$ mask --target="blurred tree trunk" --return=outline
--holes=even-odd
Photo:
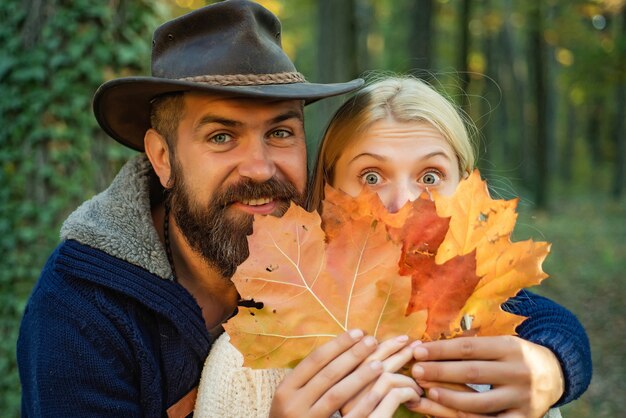
[[[469,48],[470,38],[469,25],[471,17],[471,0],[461,0],[461,9],[459,15],[460,41],[460,47],[458,51],[458,62],[457,67],[460,74],[461,104],[466,111],[468,111],[469,102],[468,97],[469,75]]]
[[[372,67],[367,44],[368,37],[370,33],[373,20],[373,7],[369,0],[356,0],[355,7],[355,12],[356,60],[356,65],[357,73],[361,74]]]
[[[626,116],[626,80],[623,73],[621,79],[618,79],[618,84],[616,94],[616,100],[615,123],[614,132],[616,144],[616,152],[615,165],[613,179],[612,194],[615,199],[619,199],[623,195],[626,173],[626,128],[625,124]],[[621,21],[621,35],[623,40],[626,40],[626,7],[622,10]],[[619,68],[626,69],[626,51],[620,50],[620,63]]]
[[[433,69],[433,54],[432,54],[434,42],[433,19],[433,0],[414,0],[409,3],[409,33],[408,46],[411,65],[411,73],[423,79],[429,79]]]
[[[546,76],[545,82],[546,96],[546,122],[546,165],[548,171],[557,173],[560,164],[558,152],[556,152],[556,133],[557,125],[556,121],[558,112],[559,103],[557,99],[558,95],[557,84],[559,65],[556,59],[555,47],[543,41],[544,45],[545,72]],[[555,16],[559,16],[561,12],[560,5],[552,3],[545,3],[547,10],[542,22],[544,26],[551,27]]]
[[[589,148],[592,166],[596,166],[601,163],[601,132],[602,116],[605,111],[603,100],[601,98],[595,97],[590,104],[590,108],[588,111],[588,122],[586,139]]]
[[[499,63],[498,57],[500,53],[496,50],[497,46],[496,40],[497,32],[488,24],[484,20],[483,43],[483,49],[485,56],[486,64],[484,82],[484,99],[486,110],[481,110],[481,114],[486,116],[486,120],[482,137],[484,141],[485,158],[488,162],[490,167],[497,167],[501,161],[499,157],[499,150],[501,150],[501,142],[504,135],[499,135],[501,116],[504,112],[501,106],[501,102],[497,84],[499,78],[497,74]],[[490,14],[495,12],[490,0],[484,0],[482,4],[482,11],[478,14],[484,17],[483,20],[488,19]]]
[[[355,0],[318,0],[318,73],[320,82],[342,82],[353,78],[358,75],[357,45],[356,44],[357,34],[355,22]]]
[[[561,156],[561,167],[560,172],[562,181],[569,184],[572,180],[572,168],[574,156],[575,139],[576,131],[576,108],[572,102],[568,100],[567,105],[565,136],[563,140]]]
[[[546,116],[548,99],[548,93],[546,85],[547,77],[546,56],[546,47],[543,35],[543,18],[541,0],[535,0],[530,12],[530,30],[529,49],[532,60],[531,65],[531,71],[533,78],[535,102],[534,111],[534,117],[536,129],[535,154],[535,172],[533,184],[535,203],[538,209],[548,209],[548,187],[549,181],[548,152],[549,148],[548,143],[547,120]]]
[[[503,54],[503,71],[511,80],[511,88],[508,95],[503,98],[511,109],[511,125],[507,131],[507,137],[511,134],[511,149],[507,149],[505,156],[510,159],[516,154],[521,159],[522,163],[516,160],[515,165],[519,167],[521,179],[527,184],[532,176],[531,166],[523,159],[530,154],[530,140],[527,127],[528,116],[527,118],[528,85],[523,63],[525,60],[524,56],[519,54],[520,49],[517,45],[514,38],[515,31],[512,24],[511,17],[513,13],[512,0],[505,0],[503,9],[504,21],[501,36],[501,50]]]
[[[356,78],[359,74],[358,67],[358,33],[355,21],[356,9],[355,0],[318,0],[317,5],[318,16],[316,25],[317,35],[317,74],[316,81],[324,83],[343,82]],[[317,154],[317,144],[330,117],[346,97],[341,96],[322,100],[308,107],[310,120],[307,124],[307,142],[310,167]]]

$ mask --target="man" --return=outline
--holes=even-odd
[[[62,229],[63,240],[46,265],[25,312],[18,344],[18,358],[23,389],[23,415],[32,416],[162,416],[166,410],[179,415],[192,411],[194,391],[218,326],[234,313],[239,295],[229,279],[237,265],[247,257],[246,237],[255,213],[280,215],[292,201],[302,201],[306,182],[306,155],[302,104],[353,90],[362,84],[361,79],[337,85],[308,84],[281,49],[281,27],[277,18],[258,4],[238,0],[218,3],[164,24],[153,35],[152,77],[136,77],[114,80],[101,86],[94,98],[94,112],[102,128],[119,142],[146,153],[129,162],[106,191],[85,203],[67,219]],[[356,332],[339,338],[331,358],[344,353],[346,376],[374,349],[373,341]],[[382,371],[361,367],[356,376],[367,383]],[[330,413],[340,405],[329,404]]]
[[[45,266],[25,312],[18,342],[18,360],[23,390],[23,414],[27,416],[163,416],[184,416],[191,412],[202,366],[222,323],[235,312],[239,297],[229,278],[238,264],[247,257],[246,235],[250,231],[252,214],[282,214],[291,200],[299,202],[305,194],[306,168],[303,104],[357,89],[362,80],[330,85],[307,83],[280,48],[280,21],[260,5],[243,0],[229,0],[193,12],[158,27],[153,40],[152,77],[135,77],[113,80],[101,86],[94,98],[94,113],[102,128],[118,142],[145,153],[128,162],[107,190],[82,205],[66,221],[61,232],[63,240]],[[355,329],[327,343],[302,362],[281,387],[271,410],[277,417],[290,413],[328,416],[359,394],[350,414],[362,416],[380,407],[418,398],[419,391],[413,380],[395,393],[392,387],[367,392],[366,387],[384,373],[381,361],[365,361],[376,349],[378,342]],[[395,396],[391,403],[380,399],[391,393]]]

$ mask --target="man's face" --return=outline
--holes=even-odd
[[[184,94],[185,110],[177,131],[172,169],[171,207],[175,220],[191,246],[225,277],[231,277],[236,268],[248,255],[246,236],[251,233],[253,214],[283,215],[292,200],[302,205],[306,183],[306,149],[303,123],[302,102],[297,100],[281,101],[267,101],[192,94]]]

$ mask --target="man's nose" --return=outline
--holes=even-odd
[[[244,154],[238,168],[239,175],[248,178],[257,182],[261,182],[266,181],[274,176],[276,172],[276,166],[268,149],[267,144],[261,139],[249,142],[251,143],[244,152]]]

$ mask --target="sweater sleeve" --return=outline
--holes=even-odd
[[[114,327],[108,328],[77,292],[55,280],[54,274],[44,272],[29,302],[23,318],[17,345],[17,354],[22,390],[22,416],[33,417],[48,416],[52,417],[71,416],[107,417],[119,416],[140,417],[142,413],[137,387],[133,380],[131,356]],[[110,333],[105,339],[103,331]]]
[[[525,321],[517,327],[516,331],[520,337],[526,340],[548,348],[555,354],[561,365],[565,382],[565,389],[561,398],[554,406],[561,406],[578,398],[585,392],[591,380],[592,372],[592,366],[589,340],[583,327],[575,315],[560,305],[549,299],[524,290],[503,305],[503,309],[511,313],[527,317]]]
[[[243,366],[243,356],[231,343],[228,335],[225,331],[214,344],[206,360],[198,390],[198,395],[195,406],[194,418],[215,418],[229,416],[259,418],[268,416],[270,411],[272,399],[276,388],[288,372],[288,369],[253,369]]]

